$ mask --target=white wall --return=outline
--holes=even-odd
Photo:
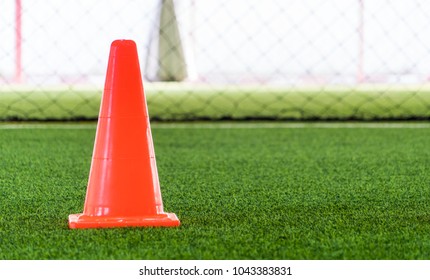
[[[283,1],[235,0],[228,1],[210,0],[177,0],[178,15],[190,57],[194,59],[193,68],[202,81],[265,82],[292,82],[321,77],[331,82],[353,83],[358,72],[360,42],[357,30],[359,23],[359,0],[287,0]],[[98,83],[103,80],[111,41],[121,38],[133,39],[137,42],[142,66],[146,61],[147,50],[155,24],[159,0],[84,0],[66,1],[44,0],[23,0],[23,66],[25,82],[29,84],[60,83]],[[430,24],[430,1],[423,0],[403,1],[375,0],[364,0],[364,44],[363,69],[366,74],[376,79],[385,79],[389,82],[422,82],[430,76],[430,39],[428,32]],[[0,0],[0,83],[9,81],[14,72],[14,0]],[[189,8],[194,1],[194,8]]]

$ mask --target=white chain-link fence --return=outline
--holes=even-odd
[[[162,119],[239,118],[347,119],[430,118],[430,91],[427,87],[430,81],[430,36],[426,35],[430,27],[430,2],[425,0],[398,1],[382,0],[247,0],[216,1],[212,0],[91,0],[69,1],[37,0],[0,0],[0,119],[45,119],[96,118],[105,74],[110,43],[119,38],[133,39],[137,43],[151,117]]]

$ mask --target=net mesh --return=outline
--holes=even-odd
[[[3,0],[0,16],[0,120],[62,119],[96,119],[104,82],[110,43],[119,38],[133,39],[137,43],[150,116],[162,120],[229,119],[428,119],[430,115],[430,37],[426,35],[430,20],[430,2],[423,0],[400,1],[378,0],[290,0],[282,1],[232,0],[228,1],[162,0],[97,0],[83,1],[23,0],[9,1]]]

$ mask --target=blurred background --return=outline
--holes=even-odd
[[[430,24],[430,2],[423,0],[400,1],[380,0],[276,0],[261,1],[253,0],[207,1],[189,0],[92,0],[64,1],[42,0],[0,0],[0,120],[67,120],[96,119],[105,77],[110,44],[114,39],[133,39],[137,44],[150,115],[153,119],[168,120],[272,119],[279,120],[404,120],[429,119],[430,113],[430,38],[427,34]]]

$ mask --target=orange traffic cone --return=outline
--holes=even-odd
[[[105,86],[101,104],[92,160],[83,214],[69,214],[69,228],[92,228],[138,226],[179,226],[180,222],[174,213],[164,213],[159,183],[148,113],[141,77],[136,45],[132,40],[115,40],[111,46]]]

